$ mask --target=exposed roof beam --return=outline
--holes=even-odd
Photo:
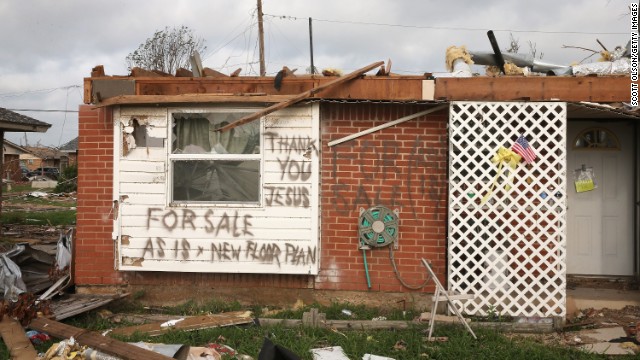
[[[341,77],[295,96],[290,99],[273,105],[260,111],[244,117],[217,130],[221,132],[229,130],[236,127],[255,120],[261,117],[281,109],[285,108],[310,97],[319,92],[336,86],[345,83],[358,77],[369,71],[385,64],[382,60],[359,69],[342,77]]]
[[[122,95],[108,98],[97,104],[96,107],[103,107],[115,105],[147,104],[188,103],[227,103],[231,102],[248,103],[276,103],[288,100],[293,97],[290,95],[278,95],[248,94],[238,95],[226,93],[224,94],[193,94],[171,95]]]

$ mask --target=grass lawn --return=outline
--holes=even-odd
[[[13,224],[22,225],[43,225],[56,226],[61,225],[65,226],[75,224],[76,216],[76,201],[66,197],[58,197],[53,195],[46,197],[36,197],[26,195],[31,192],[52,192],[53,189],[33,189],[27,184],[17,184],[12,187],[11,191],[3,191],[3,208],[0,217],[0,222],[4,225],[9,225]]]
[[[545,344],[536,336],[507,336],[491,329],[476,328],[477,341],[462,326],[450,325],[436,325],[436,336],[447,336],[448,342],[425,342],[427,324],[416,324],[408,329],[396,330],[361,330],[337,331],[323,328],[270,326],[266,327],[251,324],[188,332],[173,331],[157,337],[149,337],[139,333],[129,337],[116,337],[120,340],[130,342],[146,342],[170,344],[186,344],[194,346],[205,346],[210,343],[226,344],[239,352],[257,358],[264,338],[269,337],[274,343],[287,348],[306,360],[312,360],[311,349],[334,346],[341,346],[350,360],[361,359],[366,354],[370,354],[389,357],[397,360],[446,359],[606,359],[604,356],[587,353],[558,344]],[[163,309],[163,313],[174,313],[178,315],[193,315],[246,309],[236,303],[213,302],[200,306],[190,303],[177,307]],[[116,324],[104,319],[95,310],[63,321],[77,327],[101,332],[114,327],[133,325],[125,322]],[[401,312],[390,312],[386,309],[374,309],[338,303],[328,307],[316,306],[330,318],[340,309],[349,308],[361,319],[366,319],[373,315],[385,314],[389,320],[402,318]],[[145,312],[142,306],[128,303],[124,307],[120,304],[109,306],[113,312]],[[297,314],[309,310],[309,306],[299,310],[272,315],[277,318],[297,318]],[[1,343],[0,348],[0,359],[9,358],[8,349]],[[40,352],[46,351],[53,342],[48,342],[37,347]],[[257,317],[266,317],[260,315],[261,308],[251,309]]]

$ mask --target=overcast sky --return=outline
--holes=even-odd
[[[547,62],[568,65],[582,60],[591,54],[588,50],[564,49],[563,45],[600,50],[597,38],[609,49],[626,44],[630,37],[629,2],[619,0],[455,1],[413,0],[263,0],[267,73],[271,76],[285,65],[303,74],[309,66],[309,17],[313,18],[314,61],[317,68],[337,68],[347,72],[381,60],[392,59],[392,72],[405,75],[444,72],[445,49],[452,45],[465,45],[469,50],[491,51],[486,31],[493,29],[501,49],[508,49],[511,35],[520,42],[520,53],[528,53],[530,41]],[[258,57],[256,0],[157,0],[153,1],[85,0],[1,0],[0,5],[0,107],[7,108],[53,125],[46,134],[6,133],[8,140],[25,146],[25,136],[29,145],[60,146],[77,136],[78,123],[76,111],[82,102],[83,80],[95,65],[104,65],[106,75],[128,75],[125,57],[159,29],[185,25],[206,41],[207,51],[202,55],[203,65],[227,73],[241,67],[243,75],[255,75],[259,72]],[[61,112],[38,112],[32,110],[57,110]],[[596,55],[584,62],[596,61]]]

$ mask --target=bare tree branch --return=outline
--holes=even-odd
[[[185,26],[171,28],[167,27],[163,30],[156,31],[153,36],[149,38],[134,51],[126,56],[126,62],[129,70],[134,67],[140,67],[147,70],[156,70],[171,74],[175,73],[178,68],[187,68],[190,63],[190,56],[196,51],[203,53],[206,49],[205,40],[194,35],[192,30]]]

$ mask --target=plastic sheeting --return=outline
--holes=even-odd
[[[14,262],[5,254],[0,254],[0,289],[3,293],[3,298],[14,302],[18,300],[18,295],[26,291],[26,286],[22,279],[22,274],[18,265]]]
[[[631,73],[631,68],[630,59],[626,58],[622,58],[611,62],[612,61],[601,62],[597,62],[585,64],[577,65],[572,67],[574,75],[627,75]]]

